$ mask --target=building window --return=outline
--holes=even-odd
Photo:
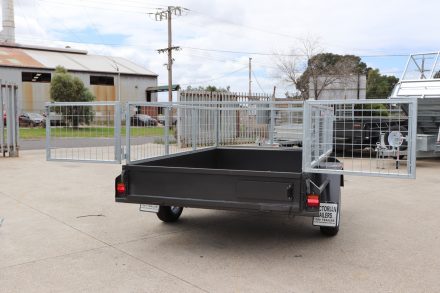
[[[50,73],[32,72],[22,72],[22,81],[25,82],[31,82],[50,83],[51,81],[51,75]]]
[[[113,77],[105,76],[90,76],[90,85],[114,85],[114,79]]]

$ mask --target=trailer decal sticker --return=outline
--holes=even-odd
[[[337,224],[338,206],[336,203],[320,203],[319,213],[319,217],[314,217],[313,220],[313,225],[318,226],[336,227]]]

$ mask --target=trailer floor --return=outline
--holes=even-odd
[[[438,291],[438,277],[440,273],[440,204],[439,187],[440,161],[426,160],[417,162],[417,181],[361,177],[346,177],[342,200],[341,232],[334,238],[322,237],[318,229],[311,226],[311,219],[200,210],[184,210],[181,222],[176,225],[164,225],[152,214],[139,213],[136,205],[114,203],[113,179],[120,171],[120,165],[108,165],[46,162],[43,151],[22,151],[19,158],[0,158],[0,216],[4,221],[0,228],[0,292],[47,292],[52,291],[75,292],[169,292],[178,290],[185,292],[245,292],[409,292]]]

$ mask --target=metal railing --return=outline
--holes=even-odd
[[[415,152],[417,113],[417,102],[413,99],[394,99],[388,100],[322,101],[293,102],[289,101],[250,101],[206,102],[198,101],[171,103],[127,102],[123,115],[118,103],[51,103],[47,105],[47,160],[59,160],[120,163],[124,158],[127,163],[150,158],[214,147],[232,146],[237,147],[303,147],[302,163],[304,172],[319,173],[366,175],[413,178],[415,174]],[[342,165],[337,163],[342,162],[343,168],[335,169]]]
[[[6,157],[4,156],[17,157],[19,154],[19,127],[18,114],[17,95],[17,91],[18,87],[16,85],[9,83],[3,83],[0,81],[0,142],[0,156]]]
[[[46,104],[46,156],[48,160],[120,163],[121,161],[121,111],[119,102],[55,102]]]
[[[126,144],[126,158],[127,162],[199,149],[208,147],[227,146],[247,146],[302,145],[302,124],[303,102],[244,101],[212,102],[193,101],[195,102],[163,103],[128,103],[126,109]]]

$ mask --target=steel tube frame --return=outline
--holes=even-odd
[[[86,163],[103,163],[112,164],[116,163],[120,164],[122,161],[122,155],[123,155],[121,143],[121,108],[119,102],[115,101],[116,102],[49,102],[45,104],[46,110],[48,114],[46,118],[46,157],[47,161],[81,162]],[[88,160],[80,159],[74,159],[54,158],[52,157],[51,132],[51,119],[50,115],[51,111],[51,107],[64,107],[73,106],[113,106],[114,111],[113,116],[114,121],[113,124],[114,135],[113,139],[114,143],[114,156],[113,160],[104,160],[92,159]],[[129,133],[127,136],[127,141],[129,141]],[[130,121],[128,118],[128,124]]]
[[[415,179],[416,174],[415,169],[416,147],[417,113],[417,98],[397,98],[395,99],[353,100],[353,101],[338,100],[326,101],[307,101],[304,106],[304,121],[303,127],[304,131],[303,136],[303,171],[313,173],[335,174],[356,175],[382,177],[405,178]],[[408,156],[407,174],[401,174],[377,172],[370,172],[351,170],[340,170],[322,169],[316,168],[320,162],[324,160],[329,156],[331,152],[327,151],[316,158],[318,159],[311,161],[313,156],[311,146],[311,136],[309,132],[311,131],[311,123],[314,116],[314,108],[320,108],[328,106],[341,105],[347,104],[347,103],[355,105],[358,104],[362,105],[369,104],[409,104],[408,116],[407,119],[409,120],[408,127],[408,145],[409,149]],[[319,131],[320,124],[319,121],[315,121],[314,131]]]

